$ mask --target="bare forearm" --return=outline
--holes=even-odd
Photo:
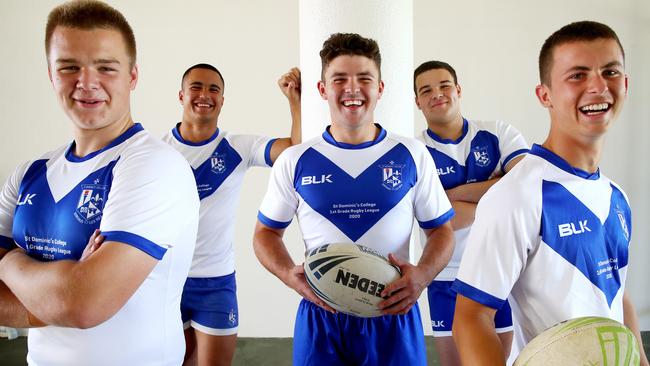
[[[465,184],[456,187],[445,191],[450,201],[463,201],[467,202],[478,203],[481,197],[486,193],[489,188],[497,182],[501,178],[495,178],[484,181]]]
[[[292,122],[290,139],[291,145],[296,145],[302,143],[302,137],[301,114],[301,103],[299,99],[290,101],[290,109]]]
[[[453,230],[450,223],[445,223],[445,224],[431,231],[427,231],[427,241],[419,261],[418,263],[418,267],[425,269],[429,277],[429,283],[441,271],[446,267],[453,253],[454,241]]]
[[[451,203],[454,210],[454,217],[450,220],[453,230],[457,230],[465,228],[470,226],[473,224],[475,217],[475,213],[477,204],[475,203],[463,201],[452,201]]]
[[[458,296],[453,325],[452,334],[457,349],[463,365],[490,366],[501,365],[505,365],[505,357],[502,345],[499,338],[496,333],[493,320],[495,311],[489,310],[476,310],[476,304],[469,303],[472,301],[459,294]]]
[[[640,331],[638,325],[638,320],[634,306],[627,294],[624,294],[623,301],[624,319],[624,323],[632,332],[635,336],[639,346],[639,351],[641,360],[640,365],[642,366],[646,366],[650,365],[644,350],[643,343]]]
[[[4,283],[5,282],[0,281],[0,326],[5,326],[17,328],[26,328],[30,327],[29,321],[28,312],[24,306]]]
[[[258,223],[255,232],[253,241],[255,254],[262,265],[269,271],[285,283],[287,285],[287,280],[286,276],[295,265],[282,240],[282,236],[273,231],[262,228],[260,223]]]

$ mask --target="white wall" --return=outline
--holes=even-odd
[[[650,155],[650,147],[643,138],[649,135],[650,106],[650,73],[644,66],[650,63],[650,4],[645,0],[604,1],[600,0],[548,1],[543,5],[539,2],[508,0],[497,2],[470,1],[446,2],[414,0],[415,64],[430,59],[446,60],[456,67],[463,87],[463,112],[469,118],[503,119],[516,125],[531,142],[541,142],[547,132],[548,120],[545,110],[537,104],[533,92],[537,79],[536,57],[541,43],[553,31],[570,21],[588,19],[604,21],[617,30],[627,52],[627,69],[631,77],[630,93],[626,109],[610,135],[602,165],[603,171],[626,189],[634,210],[634,240],[628,286],[642,319],[642,328],[650,331],[650,298],[645,281],[650,275],[650,269],[645,263],[650,257],[649,237],[650,201],[645,185],[650,178],[650,170],[644,158]],[[299,60],[298,0],[202,1],[141,1],[115,0],[109,2],[123,12],[135,30],[139,53],[140,81],[132,99],[134,118],[159,136],[180,119],[181,109],[176,99],[180,76],[186,67],[197,62],[210,62],[220,68],[225,78],[225,104],[220,120],[220,127],[233,132],[275,135],[287,134],[289,116],[284,98],[275,85],[277,78]],[[43,46],[43,28],[48,11],[59,1],[3,0],[0,4],[0,102],[0,180],[4,181],[17,164],[71,140],[69,122],[58,106],[48,81]],[[266,188],[268,170],[254,169],[248,173],[242,192],[242,202],[236,213],[238,219],[236,236],[241,336],[291,336],[298,297],[259,265],[252,250],[251,239],[257,208]],[[296,225],[292,224],[285,237],[293,257],[298,261],[304,252]],[[416,111],[416,130],[424,129],[424,121]],[[423,315],[427,313],[425,301],[422,305]]]

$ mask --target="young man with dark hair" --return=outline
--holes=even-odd
[[[437,354],[443,366],[460,365],[460,359],[451,335],[456,299],[456,293],[451,289],[474,217],[477,203],[489,188],[522,159],[529,148],[522,135],[513,127],[501,121],[486,121],[468,120],[462,116],[460,106],[461,90],[454,68],[445,62],[429,61],[420,65],[414,72],[415,102],[424,115],[428,127],[419,138],[427,147],[436,164],[438,176],[456,213],[451,222],[454,231],[455,241],[454,253],[448,265],[429,286],[427,291],[433,332]],[[498,310],[494,319],[497,332],[507,355],[512,339],[512,321],[510,307],[507,302]]]
[[[627,198],[621,189],[601,173],[598,167],[606,134],[622,109],[627,92],[624,55],[616,34],[606,25],[589,21],[568,24],[556,32],[546,41],[540,55],[540,84],[535,88],[540,104],[549,110],[551,124],[548,137],[542,145],[534,145],[527,156],[482,198],[478,206],[475,220],[453,289],[458,292],[453,334],[464,365],[499,365],[505,362],[501,345],[494,331],[494,312],[509,298],[512,308],[515,328],[512,354],[517,355],[526,344],[547,328],[562,321],[583,316],[600,316],[612,318],[626,324],[636,336],[640,347],[642,365],[649,365],[643,349],[634,308],[625,290],[631,230],[631,213]]]
[[[0,301],[0,324],[18,327],[39,327],[29,330],[27,363],[37,365],[177,365],[182,362],[184,347],[180,308],[181,291],[190,266],[197,231],[199,203],[191,171],[181,155],[147,132],[130,117],[130,92],[135,88],[138,75],[132,31],[121,13],[98,1],[72,1],[55,8],[48,19],[46,42],[49,76],[62,107],[72,122],[75,141],[17,168],[0,193]],[[104,243],[97,248],[95,240]]]
[[[244,176],[248,168],[255,166],[272,166],[278,155],[288,147],[299,143],[301,138],[300,111],[300,72],[296,67],[281,77],[278,84],[289,101],[292,116],[291,137],[278,139],[249,135],[234,135],[218,128],[218,120],[224,101],[224,81],[222,75],[214,66],[203,63],[192,66],[183,74],[179,100],[183,108],[182,120],[164,137],[164,141],[183,154],[192,167],[201,204],[198,236],[192,266],[184,287],[181,307],[186,339],[186,364],[211,365],[230,365],[235,352],[239,317],[236,293],[235,266],[233,244],[235,211]]]
[[[259,260],[267,269],[302,296],[295,322],[293,360],[295,365],[427,365],[420,313],[416,301],[423,290],[446,264],[453,250],[453,234],[449,220],[453,215],[453,210],[435,173],[434,162],[422,144],[413,139],[393,135],[374,122],[374,110],[385,86],[380,78],[379,49],[375,41],[353,34],[333,34],[324,44],[322,53],[323,77],[318,86],[321,97],[328,102],[331,122],[322,135],[285,151],[273,168],[268,190],[261,205],[254,237],[254,247]],[[302,265],[295,265],[281,237],[294,216],[298,217],[306,250],[310,250],[329,243],[352,242],[367,246],[388,257],[390,261],[401,268],[402,277],[385,288],[381,295],[386,298],[379,305],[385,315],[373,318],[363,318],[335,312],[316,296],[306,282]],[[410,237],[414,216],[425,231],[428,240],[417,266],[408,263]],[[337,205],[358,205],[375,208],[353,215],[336,210]],[[319,177],[318,182],[308,178]]]

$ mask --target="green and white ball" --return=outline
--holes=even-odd
[[[531,366],[542,365],[546,366],[563,365],[579,365],[620,366],[639,365],[640,358],[637,340],[629,329],[622,324],[612,319],[600,317],[581,317],[562,322],[548,329],[536,337],[524,348],[515,361],[514,366]]]

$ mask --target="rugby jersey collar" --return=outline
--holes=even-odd
[[[387,135],[387,131],[379,124],[375,123],[375,126],[379,128],[380,132],[376,139],[358,144],[350,144],[341,142],[337,142],[333,137],[330,132],[330,126],[327,126],[325,131],[323,132],[322,136],[325,141],[330,144],[340,148],[353,150],[366,148],[377,144],[383,140]]]
[[[462,133],[460,137],[455,140],[449,139],[445,139],[441,138],[436,134],[428,128],[427,129],[426,131],[429,136],[430,137],[435,141],[445,144],[457,144],[461,142],[467,134],[468,132],[468,122],[464,117],[463,120]]]
[[[65,154],[66,159],[71,162],[83,162],[89,160],[105,151],[117,146],[131,137],[137,133],[144,130],[144,129],[140,123],[136,123],[112,141],[106,146],[101,149],[94,152],[90,153],[83,157],[77,157],[71,152],[76,145],[75,140],[71,143]]]
[[[600,169],[598,168],[595,173],[590,173],[586,171],[573,167],[566,161],[558,155],[542,146],[534,143],[530,151],[530,154],[538,156],[554,165],[560,169],[574,175],[584,179],[593,180],[598,180],[600,177]]]
[[[179,129],[181,123],[180,122],[176,124],[176,126],[172,129],[172,133],[175,139],[179,142],[185,145],[194,146],[203,146],[208,144],[216,139],[220,132],[220,128],[217,128],[213,135],[207,139],[203,141],[197,142],[192,142],[184,139],[181,135]]]

